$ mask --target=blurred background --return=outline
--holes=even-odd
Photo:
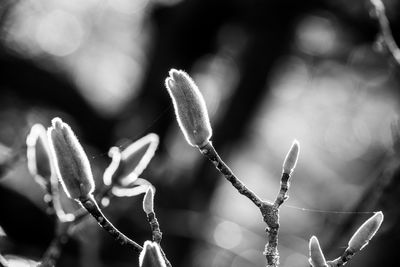
[[[54,0],[3,0],[0,4],[0,227],[0,252],[39,260],[54,234],[54,223],[46,214],[42,191],[29,174],[26,165],[26,136],[33,124],[41,123],[48,128],[52,117],[60,116],[76,131],[87,153],[98,184],[110,160],[107,154],[109,147],[117,145],[122,147],[152,131],[160,136],[160,147],[143,176],[156,186],[156,209],[164,236],[163,247],[173,266],[219,267],[264,266],[265,226],[258,211],[249,200],[239,195],[198,151],[187,144],[178,128],[164,81],[170,68],[184,69],[193,77],[205,97],[214,131],[213,143],[222,157],[240,178],[263,199],[273,200],[278,192],[282,162],[294,138],[301,143],[300,159],[293,176],[290,198],[281,209],[280,243],[281,267],[308,266],[308,238],[317,235],[328,259],[337,258],[347,245],[348,240],[360,224],[379,209],[385,213],[384,225],[370,244],[350,262],[348,266],[397,266],[398,259],[392,256],[400,239],[400,194],[398,140],[392,138],[391,125],[399,115],[399,67],[375,40],[379,31],[377,23],[371,16],[369,1],[319,0],[302,1],[288,0]],[[121,247],[91,220],[77,231],[62,253],[58,266],[138,266],[138,256]],[[142,196],[115,199],[104,212],[119,229],[140,243],[152,237],[141,206]],[[384,1],[395,39],[400,40],[399,1]]]

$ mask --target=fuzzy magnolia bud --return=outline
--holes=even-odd
[[[169,73],[170,77],[166,79],[165,84],[172,99],[178,123],[188,143],[193,146],[204,146],[209,140],[212,134],[212,131],[206,106],[203,96],[194,82],[186,72],[179,70],[171,69]]]
[[[312,236],[309,242],[309,251],[310,255],[309,262],[310,263],[312,267],[327,267],[327,264],[323,253],[318,240],[315,236]]]
[[[354,253],[359,251],[364,248],[376,233],[380,227],[382,222],[383,222],[384,217],[382,212],[377,212],[360,226],[356,232],[353,235],[348,243],[348,249]]]
[[[146,214],[153,213],[154,211],[154,191],[152,187],[150,185],[146,192],[143,201],[143,209]]]
[[[292,145],[284,161],[283,167],[283,171],[284,173],[291,174],[293,171],[296,165],[299,153],[300,148],[299,143],[297,140],[294,140]]]
[[[94,191],[94,182],[89,161],[80,143],[68,124],[64,123],[60,118],[54,118],[52,121],[52,127],[49,128],[48,133],[52,153],[55,160],[55,169],[58,176],[68,197],[75,199],[85,199]]]
[[[47,136],[45,127],[40,124],[33,125],[29,134],[26,141],[27,147],[27,161],[28,169],[31,174],[41,186],[45,187],[50,182],[51,174],[52,176],[51,157],[50,150]]]
[[[139,260],[139,266],[142,267],[166,267],[166,264],[164,259],[162,255],[158,244],[154,242],[146,241],[145,241],[142,252],[140,253]]]

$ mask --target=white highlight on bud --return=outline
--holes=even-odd
[[[145,179],[141,178],[137,178],[132,184],[128,186],[124,186],[114,185],[111,190],[112,194],[118,197],[130,197],[138,195],[146,192],[149,186],[153,187],[151,183]]]
[[[154,211],[154,189],[150,186],[147,190],[143,199],[143,209],[146,214],[153,213]]]
[[[300,147],[299,142],[296,140],[294,140],[292,145],[284,161],[283,168],[283,172],[289,174],[291,174],[293,171],[297,163]]]
[[[313,235],[310,239],[309,244],[309,255],[310,253],[309,263],[310,263],[312,267],[326,267],[328,266],[326,262],[325,257],[320,246],[318,239],[314,236]]]
[[[166,267],[166,264],[164,259],[161,253],[159,245],[157,243],[149,241],[145,241],[142,252],[140,253],[139,260],[139,266],[142,267]]]
[[[380,227],[383,221],[384,217],[383,213],[381,211],[377,212],[360,226],[356,232],[353,235],[348,243],[348,249],[352,251],[354,253],[359,251],[364,248],[376,233]]]
[[[40,124],[36,124],[32,126],[32,127],[30,132],[27,137],[26,141],[27,147],[27,163],[29,172],[44,189],[49,182],[52,174],[52,166],[50,150],[47,134],[46,130],[44,126]]]
[[[212,130],[205,102],[203,97],[197,86],[188,74],[181,70],[171,69],[169,73],[170,76],[166,79],[165,84],[172,99],[177,120],[180,127],[188,143],[193,146],[204,146],[209,140],[212,134]]]
[[[54,118],[52,121],[52,126],[48,130],[48,135],[50,142],[51,151],[54,158],[55,168],[57,174],[68,197],[75,199],[83,199],[88,197],[94,190],[94,182],[90,164],[88,158],[77,138],[68,124],[64,123],[60,118]]]

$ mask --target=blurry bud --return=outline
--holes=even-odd
[[[385,9],[383,4],[381,0],[372,0],[370,1],[371,3],[378,12],[383,12],[384,10]]]
[[[139,266],[142,267],[166,267],[166,264],[161,253],[159,246],[157,243],[149,241],[145,241],[142,252],[140,253],[139,260]]]
[[[6,261],[7,265],[3,265],[6,267],[17,267],[15,266],[22,267],[35,267],[40,266],[40,263],[36,261],[24,257],[13,255],[4,255],[3,259]]]
[[[45,188],[49,182],[52,174],[51,157],[49,145],[45,127],[40,124],[36,124],[32,126],[32,127],[30,132],[27,137],[26,143],[27,145],[27,161],[28,169],[30,173],[41,186]]]
[[[87,156],[75,135],[68,124],[64,123],[60,118],[54,118],[52,121],[52,127],[49,128],[48,133],[51,148],[55,161],[55,169],[66,193],[71,199],[85,199],[94,191],[94,182],[89,162]]]
[[[375,234],[378,230],[384,218],[383,213],[381,212],[377,212],[371,217],[361,225],[351,238],[349,242],[348,243],[348,249],[352,252],[354,253],[359,251],[365,247]]]
[[[203,96],[196,85],[186,72],[179,70],[171,69],[169,73],[170,77],[167,78],[165,84],[172,99],[178,123],[189,145],[202,147],[208,142],[212,134],[212,131],[206,106]]]
[[[323,253],[317,238],[314,236],[312,236],[309,242],[309,251],[310,255],[309,262],[310,263],[312,267],[325,267],[329,266],[327,264]]]
[[[150,186],[147,190],[144,197],[143,202],[143,209],[146,214],[153,213],[154,211],[154,191],[152,187]]]
[[[133,183],[127,186],[123,186],[115,185],[112,187],[111,191],[114,196],[121,197],[130,197],[146,193],[147,190],[150,185],[154,190],[154,188],[150,182],[149,182],[145,179],[141,178],[137,178]]]
[[[159,138],[157,134],[150,133],[145,136],[135,141],[123,150],[122,151],[117,147],[110,148],[108,155],[111,157],[112,161],[109,166],[105,171],[103,177],[104,184],[108,185],[115,184],[119,184],[123,186],[129,185],[137,179],[147,167],[151,160],[154,156],[159,144]]]
[[[297,140],[294,140],[292,145],[284,161],[283,168],[283,172],[289,174],[291,174],[293,171],[296,165],[299,153],[299,148],[300,150],[299,143]]]

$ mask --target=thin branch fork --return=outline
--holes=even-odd
[[[199,147],[200,152],[214,164],[216,168],[237,190],[241,194],[245,196],[249,199],[259,208],[265,223],[267,224],[266,231],[268,237],[268,241],[265,247],[264,254],[267,260],[267,267],[275,267],[279,265],[279,255],[277,247],[278,245],[279,221],[279,208],[288,198],[287,193],[289,188],[290,182],[289,183],[290,174],[284,172],[282,175],[279,192],[273,204],[262,200],[244,184],[241,180],[237,178],[231,170],[222,160],[216,151],[211,142],[207,142],[203,147]]]

